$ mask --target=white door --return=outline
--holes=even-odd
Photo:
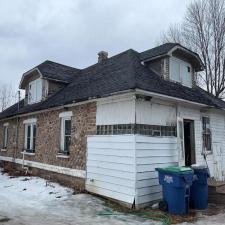
[[[177,121],[177,131],[178,147],[178,154],[179,166],[185,166],[185,157],[184,140],[184,131],[183,120],[182,118],[178,118]]]

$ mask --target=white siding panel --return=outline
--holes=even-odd
[[[114,199],[116,199],[120,201],[131,204],[133,204],[133,195],[130,195],[126,193],[121,193],[117,191],[107,189],[100,187],[102,186],[96,187],[96,185],[91,185],[87,183],[86,184],[86,189],[90,192],[104,196]],[[116,195],[116,198],[115,197]]]
[[[162,163],[164,162],[160,163],[150,164],[137,165],[137,173],[142,173],[143,171],[150,172],[154,172],[155,170],[155,168],[163,167],[174,166],[178,166],[178,162],[170,163]]]
[[[176,108],[173,106],[168,105],[164,104],[155,103],[150,101],[145,101],[137,100],[136,103],[136,122],[140,124],[160,125],[167,125],[176,124]]]
[[[138,200],[139,204],[147,205],[148,202],[150,202],[158,200],[162,198],[162,193],[161,191],[157,193],[152,193],[147,195],[139,196]]]
[[[87,165],[87,167],[95,167],[105,169],[109,169],[114,170],[115,174],[116,174],[117,171],[123,171],[127,172],[127,171],[131,172],[135,172],[135,168],[134,166],[130,164],[131,165],[127,164],[119,164],[116,162],[112,163],[108,162],[102,162],[91,160],[89,156],[88,158]]]
[[[135,135],[122,135],[106,136],[102,135],[100,136],[92,136],[88,137],[88,143],[87,166],[87,172],[86,189],[91,192],[115,199],[131,204],[133,203],[135,196]]]
[[[127,124],[134,123],[135,121],[135,99],[131,97],[123,100],[121,99],[117,101],[112,101],[104,102],[106,101],[101,102],[101,101],[97,103],[97,107],[96,122],[97,125],[122,124]]]
[[[213,111],[210,115],[210,126],[212,134],[212,145],[213,155],[209,155],[208,158],[209,163],[210,161],[210,171],[216,179],[216,180],[223,181],[225,180],[225,117],[224,113],[214,112]]]
[[[135,180],[135,173],[133,172],[129,172],[122,170],[117,170],[115,175],[115,170],[113,169],[102,168],[100,167],[88,166],[88,174],[87,174],[89,177],[89,173],[103,175],[104,177],[107,176],[112,177],[116,177],[121,178],[127,180],[125,179],[131,180]]]
[[[144,205],[152,201],[157,200],[161,198],[161,187],[158,182],[158,173],[154,170],[158,167],[165,167],[173,165],[177,165],[178,161],[177,146],[177,139],[174,137],[153,137],[138,135],[136,135],[136,163],[137,161],[136,168],[136,201],[138,205]]]

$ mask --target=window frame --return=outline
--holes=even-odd
[[[206,115],[204,115],[201,117],[202,127],[202,146],[203,152],[210,153],[212,153],[212,135],[211,128],[210,117]],[[206,139],[207,135],[209,138],[209,142],[206,143]],[[208,121],[209,122],[204,124],[203,122],[207,120],[204,120],[205,117]],[[208,144],[210,145],[208,149],[207,143]],[[207,124],[208,124],[208,128],[207,125]]]
[[[70,153],[71,138],[72,130],[72,118],[69,114],[69,116],[66,116],[60,117],[60,148],[59,152],[60,154],[69,155]],[[66,121],[70,121],[70,134],[66,134]],[[66,137],[69,137],[70,139],[69,146],[68,144],[68,149],[66,149]]]
[[[24,150],[25,152],[34,153],[35,151],[36,145],[37,131],[37,127],[36,122],[32,122],[30,123],[25,123],[24,126],[25,137],[24,142]],[[29,148],[28,147],[28,131],[29,127],[30,127]],[[35,136],[34,133],[34,129],[35,131]]]
[[[30,82],[29,81],[28,88],[28,104],[33,104],[41,101],[42,99],[43,94],[42,93],[43,83],[41,78],[39,78],[34,80]],[[34,88],[34,93],[31,93],[31,88],[33,84]],[[38,93],[39,89],[41,89],[39,94],[41,95],[39,97]],[[40,87],[38,86],[38,82],[40,82]],[[34,96],[31,95],[34,94]]]
[[[170,56],[169,65],[169,72],[170,80],[174,82],[176,82],[182,84],[182,85],[187,87],[192,88],[193,84],[192,78],[193,74],[193,69],[191,64],[178,58],[172,56],[171,58]],[[190,68],[190,73],[189,71],[191,78],[190,76],[191,80],[190,85],[185,84],[184,81],[183,77],[182,76],[182,68],[185,67],[186,67],[188,71]],[[179,64],[179,79],[178,81],[172,78],[172,63],[174,62]]]
[[[72,134],[72,115],[73,115],[71,111],[67,111],[59,114],[60,122],[60,133],[59,154],[65,155],[69,155],[70,153],[71,138]],[[66,134],[66,121],[70,121],[70,134]],[[68,146],[68,149],[65,149],[66,145],[66,137],[69,137],[70,142]]]
[[[9,124],[3,124],[3,149],[7,149],[8,146],[9,132],[8,133]]]

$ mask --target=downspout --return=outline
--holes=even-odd
[[[18,101],[17,108],[16,123],[16,143],[14,148],[13,157],[13,161],[15,164],[15,159],[16,149],[18,152],[18,147],[19,147],[18,143],[19,139],[19,115],[18,115],[20,107],[20,97],[21,99],[20,95],[20,91],[18,91]]]

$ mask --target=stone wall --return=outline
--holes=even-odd
[[[86,150],[87,140],[86,136],[89,135],[96,134],[96,103],[89,103],[67,108],[64,110],[54,110],[20,118],[18,124],[18,148],[14,141],[16,134],[15,136],[16,126],[17,122],[16,119],[11,119],[4,121],[0,121],[0,142],[1,150],[3,143],[3,124],[7,122],[9,123],[9,135],[8,146],[6,151],[0,151],[0,156],[5,156],[18,158],[22,158],[22,153],[24,146],[24,139],[25,141],[24,132],[24,126],[23,121],[30,118],[37,118],[37,129],[36,144],[35,155],[25,155],[25,160],[34,161],[52,165],[71,168],[79,170],[86,170]],[[63,112],[66,111],[73,111],[72,122],[72,128],[71,139],[70,154],[69,158],[58,158],[57,155],[60,149],[60,122],[59,113]]]

